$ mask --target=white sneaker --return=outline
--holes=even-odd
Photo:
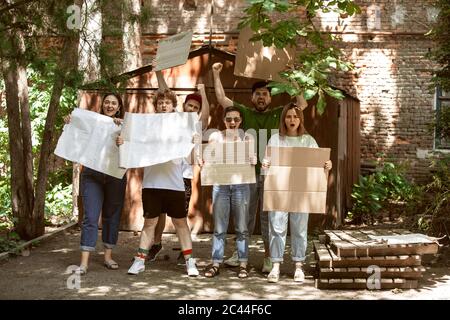
[[[223,262],[228,266],[232,267],[236,267],[240,265],[240,263],[238,259],[238,252],[236,251],[234,251],[232,256],[228,259]]]
[[[294,275],[294,281],[297,282],[303,282],[305,279],[305,275],[302,269],[303,268],[296,268]]]
[[[273,267],[272,263],[270,258],[266,257],[265,256],[263,263],[262,273],[267,273],[271,272],[271,271]]]
[[[130,268],[129,267],[128,274],[136,275],[144,271],[145,271],[145,260],[137,257],[135,257],[132,265]]]
[[[274,283],[278,282],[280,274],[280,271],[278,270],[272,269],[269,274],[268,277],[268,282],[273,283]]]
[[[194,258],[189,258],[186,262],[186,267],[188,276],[190,276],[195,277],[199,275],[199,272],[196,266],[196,262]]]

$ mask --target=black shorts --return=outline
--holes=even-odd
[[[172,218],[184,218],[188,215],[185,210],[185,192],[181,191],[168,190],[164,189],[157,189],[149,188],[147,189],[142,189],[142,200],[143,204],[144,218],[156,218],[161,214],[165,213]]]

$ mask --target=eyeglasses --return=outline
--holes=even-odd
[[[227,122],[232,122],[234,119],[234,122],[240,122],[241,120],[241,118],[239,117],[233,117],[235,118],[231,117],[226,117],[225,120]]]

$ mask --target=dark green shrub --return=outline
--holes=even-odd
[[[384,210],[388,209],[391,204],[400,203],[407,204],[418,195],[418,188],[416,187],[406,179],[406,171],[407,167],[404,165],[397,165],[391,162],[380,162],[377,167],[375,172],[367,176],[360,176],[359,183],[354,185],[351,196],[353,200],[353,206],[347,217],[355,223],[366,223],[373,224],[375,219],[379,218]]]

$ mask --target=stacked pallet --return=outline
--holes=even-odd
[[[421,255],[426,254],[435,254],[438,250],[438,244],[426,237],[418,237],[407,230],[399,229],[392,230],[325,230],[325,241],[314,241],[314,248],[317,262],[318,276],[315,283],[317,288],[322,289],[392,289],[396,288],[409,289],[418,287],[418,281],[425,269],[421,264]]]

